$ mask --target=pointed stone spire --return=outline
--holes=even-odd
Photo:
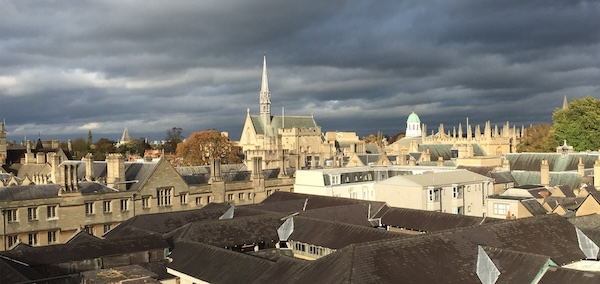
[[[270,93],[268,85],[266,55],[264,57],[263,65],[262,78],[260,94],[260,112],[262,120],[265,125],[271,125],[271,108]]]
[[[124,129],[123,133],[119,142],[121,145],[126,144],[130,142],[131,142],[131,138],[128,131],[128,128],[124,128]]]
[[[462,127],[461,123],[459,123],[458,130],[458,138],[461,139],[463,138],[463,134]]]
[[[453,130],[452,135],[453,138],[456,138],[456,128],[457,127],[453,126]]]
[[[486,121],[484,132],[484,137],[487,138],[491,137],[491,125],[489,121]]]
[[[479,139],[481,135],[481,132],[480,125],[476,125],[475,130],[475,139]]]
[[[498,125],[495,125],[494,130],[493,138],[494,137],[499,137]]]
[[[564,110],[568,109],[568,103],[567,96],[565,95],[563,100],[563,104],[562,109]]]

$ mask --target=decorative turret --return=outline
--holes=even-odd
[[[408,117],[407,122],[406,133],[406,137],[417,137],[421,135],[421,122],[419,116],[413,111]]]
[[[265,125],[271,125],[271,108],[270,93],[268,84],[267,69],[266,60],[266,56],[264,56],[263,68],[260,95],[260,112],[262,120]]]

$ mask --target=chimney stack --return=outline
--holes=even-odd
[[[93,155],[90,153],[88,153],[83,159],[85,164],[86,170],[85,179],[88,181],[92,181],[95,179],[94,166],[94,162]]]
[[[600,155],[598,159],[598,160],[595,161],[594,168],[594,187],[596,188],[600,188]]]
[[[585,174],[584,169],[584,165],[582,159],[582,157],[579,157],[578,170],[578,176],[583,177]]]
[[[106,157],[107,171],[107,185],[120,191],[126,190],[126,186],[125,181],[125,174],[124,157],[120,154],[110,154]]]
[[[210,183],[212,183],[214,181],[220,181],[222,180],[221,167],[221,160],[217,158],[211,158],[210,161]]]
[[[545,186],[549,186],[550,184],[549,169],[549,165],[548,160],[542,160],[541,164],[540,175],[541,180],[540,181],[541,185]]]

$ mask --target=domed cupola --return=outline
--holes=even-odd
[[[412,137],[421,136],[421,122],[419,116],[413,111],[408,117],[407,121],[406,136],[407,137]]]

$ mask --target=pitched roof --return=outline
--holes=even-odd
[[[433,232],[440,231],[462,227],[466,227],[479,225],[485,223],[497,222],[502,220],[491,218],[486,218],[469,216],[454,214],[429,211],[391,207],[380,211],[375,218],[381,218],[381,222],[382,224],[404,229],[423,232]]]
[[[487,246],[503,250],[496,253],[498,259],[502,259],[503,265],[512,266],[511,259],[517,260],[524,265],[528,276],[540,271],[539,265],[532,265],[530,260],[535,260],[539,264],[547,256],[560,265],[582,259],[585,255],[579,250],[575,228],[561,216],[549,215],[487,224],[480,226],[445,231],[438,233],[425,234],[412,237],[400,238],[351,245],[329,255],[312,262],[304,268],[278,276],[281,281],[287,283],[442,283],[475,283],[480,282],[475,273],[478,245]],[[520,277],[516,273],[511,277]],[[539,236],[542,240],[531,236]]]
[[[549,214],[546,210],[537,200],[533,199],[527,199],[519,201],[523,204],[523,205],[533,216]]]
[[[27,282],[31,280],[41,279],[45,277],[32,268],[20,262],[5,256],[0,255],[0,283],[12,283]]]
[[[574,153],[566,155],[559,153],[508,153],[505,158],[509,160],[511,170],[534,171],[540,171],[541,160],[548,160],[549,166],[551,172],[574,171],[578,170],[579,158],[581,158],[585,168],[593,168],[594,163],[598,158],[598,154],[578,153]]]
[[[416,175],[409,175],[395,176],[378,182],[375,186],[378,184],[400,185],[421,186],[438,186],[457,183],[491,180],[488,177],[465,170],[458,170],[456,171],[451,171],[431,173],[427,173]]]
[[[5,256],[24,262],[32,266],[56,264],[70,261],[90,259],[105,256],[118,255],[155,249],[161,249],[168,248],[168,244],[158,236],[143,236],[145,237],[125,238],[110,240],[103,240],[99,242],[85,242],[34,247],[30,247],[26,249],[5,251],[0,253]]]
[[[578,188],[580,183],[581,183],[582,179],[576,172],[549,172],[550,182],[550,186],[567,185],[573,188]],[[530,184],[539,184],[541,180],[540,171],[523,171],[515,170],[511,172],[517,184],[523,185]]]
[[[198,279],[211,283],[230,283],[234,284],[241,283],[250,283],[257,279],[273,266],[273,262],[248,255],[200,243],[187,241],[177,241],[170,256],[174,260],[167,265],[170,268]]]
[[[0,187],[0,200],[8,200],[12,201],[21,200],[44,199],[49,198],[58,197],[60,186],[57,184],[52,184],[40,185],[30,184],[32,185]],[[82,195],[101,193],[105,193],[116,192],[116,190],[99,183],[93,182],[79,182],[79,190]]]
[[[272,129],[267,130],[266,126],[263,123],[261,116],[250,116],[253,125],[257,134],[262,135],[266,134],[269,135],[275,135],[278,133],[278,129],[283,128],[287,129],[296,128],[314,128],[318,127],[313,117],[311,116],[271,116],[271,125]]]

